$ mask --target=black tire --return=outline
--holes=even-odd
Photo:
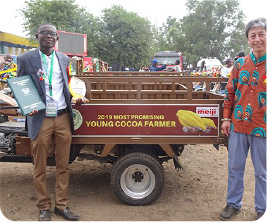
[[[120,158],[115,164],[111,173],[111,186],[115,194],[120,200],[129,205],[147,205],[155,201],[160,195],[163,189],[164,185],[164,177],[163,168],[159,161],[156,158],[149,154],[140,152],[132,152],[134,153],[129,153]]]

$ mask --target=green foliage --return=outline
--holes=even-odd
[[[34,38],[37,30],[41,24],[52,23],[60,30],[71,32],[87,34],[88,42],[88,56],[97,57],[111,64],[117,64],[121,67],[132,67],[139,68],[147,63],[151,54],[151,49],[153,40],[152,27],[148,20],[140,17],[136,13],[128,12],[120,6],[113,6],[109,9],[103,9],[103,18],[95,18],[83,8],[79,7],[75,2],[75,0],[64,1],[48,0],[27,0],[25,3],[26,5],[21,12],[24,18],[23,26],[31,38]]]
[[[102,11],[103,15],[99,18],[92,15],[84,8],[77,5],[74,0],[63,1],[51,0],[25,0],[25,6],[21,11],[24,18],[23,25],[29,36],[35,38],[36,31],[41,24],[48,23],[54,24],[58,30],[87,34],[88,44],[88,56],[95,57],[107,62],[111,65],[116,64],[120,67],[133,67],[138,68],[149,64],[149,60],[155,52],[167,50],[182,52],[186,57],[187,63],[195,65],[200,58],[211,57],[217,57],[222,61],[228,57],[234,57],[238,52],[243,51],[248,52],[247,41],[244,34],[244,29],[245,25],[243,22],[245,16],[239,7],[239,0],[187,0],[186,6],[189,13],[180,20],[169,16],[161,28],[156,28],[145,18],[140,17],[138,14],[126,11],[122,6],[115,5]]]
[[[163,23],[163,26],[159,28],[159,40],[158,42],[160,51],[175,51],[184,52],[185,46],[185,37],[183,33],[182,32],[181,24],[176,18],[168,17],[166,23]]]
[[[72,32],[78,32],[82,31],[85,25],[88,26],[86,23],[91,16],[87,13],[86,13],[85,9],[78,7],[74,2],[74,0],[64,1],[37,0],[29,0],[25,2],[26,7],[21,10],[21,12],[25,20],[23,24],[24,28],[31,37],[35,36],[37,30],[40,25],[46,23],[51,23],[55,25],[59,29],[57,30],[62,30]]]
[[[135,13],[131,12],[128,12],[120,6],[115,5],[110,8],[103,10],[103,16],[101,22],[100,36],[101,42],[98,43],[98,53],[103,59],[111,64],[117,64],[121,67],[134,67],[139,69],[140,67],[145,65],[144,63],[149,59],[150,53],[151,44],[153,36],[151,29],[151,23],[146,19],[142,18]]]
[[[248,44],[244,35],[244,25],[243,21],[245,16],[239,7],[239,0],[218,0],[214,1],[206,0],[201,1],[199,0],[188,0],[186,4],[189,12],[181,21],[182,31],[186,37],[185,49],[190,59],[190,63],[196,64],[198,59],[208,57],[216,57],[222,60],[229,56],[233,57],[238,52],[245,49],[243,48]],[[199,58],[195,58],[197,54]]]
[[[27,31],[30,38],[35,38],[36,33],[39,26],[46,23],[50,23],[54,24],[57,28],[59,30],[70,32],[80,33],[84,33],[88,35],[88,41],[89,55],[94,51],[94,45],[92,39],[94,39],[94,32],[97,26],[96,25],[97,22],[95,18],[83,8],[75,4],[75,0],[62,1],[44,0],[29,0],[25,1],[25,6],[21,11],[22,15],[24,18],[23,28]]]
[[[247,41],[244,34],[244,25],[243,21],[245,16],[239,8],[239,0],[217,0],[213,1],[207,0],[188,0],[186,4],[188,12],[189,13],[178,22],[177,19],[170,17],[167,20],[159,30],[159,44],[161,50],[174,50],[182,52],[187,57],[187,63],[190,63],[196,66],[197,61],[201,58],[210,57],[218,57],[221,61],[228,57],[234,57],[239,51],[247,51]]]

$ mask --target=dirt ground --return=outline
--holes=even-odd
[[[218,221],[220,212],[225,206],[227,183],[227,148],[221,145],[218,151],[211,145],[187,145],[180,158],[186,170],[182,171],[175,171],[172,159],[163,164],[165,173],[165,187],[161,195],[155,202],[148,206],[128,206],[118,200],[110,188],[110,173],[113,165],[108,164],[99,164],[98,162],[90,160],[79,161],[75,160],[70,166],[71,173],[70,178],[70,191],[69,206],[71,210],[79,215],[81,221]],[[32,164],[26,163],[0,163],[1,189],[1,210],[3,215],[10,220],[15,221],[36,221],[38,218],[38,211],[35,205],[35,195],[32,176],[33,174],[33,168]],[[254,221],[256,214],[254,208],[254,173],[252,163],[249,155],[245,175],[245,190],[243,198],[243,206],[241,212],[233,219],[237,221]],[[49,193],[54,201],[54,167],[48,167],[47,176]],[[58,221],[64,220],[60,217],[52,214],[52,221]]]

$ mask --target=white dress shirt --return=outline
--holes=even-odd
[[[57,102],[57,108],[58,110],[63,109],[65,109],[67,106],[63,92],[63,78],[62,73],[60,69],[59,63],[56,54],[54,56],[53,72],[52,79],[52,97],[50,96],[49,85],[49,80],[48,76],[50,76],[50,70],[51,64],[52,54],[49,56],[45,55],[47,67],[48,69],[46,74],[46,71],[45,64],[42,57],[42,52],[40,51],[39,50],[40,54],[42,66],[42,69],[45,74],[45,78],[44,76],[45,81],[46,97],[46,101],[50,101],[52,100]]]

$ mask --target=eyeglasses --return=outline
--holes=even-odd
[[[42,35],[45,36],[51,35],[49,36],[53,37],[57,37],[57,32],[47,31],[41,31],[37,33]]]

